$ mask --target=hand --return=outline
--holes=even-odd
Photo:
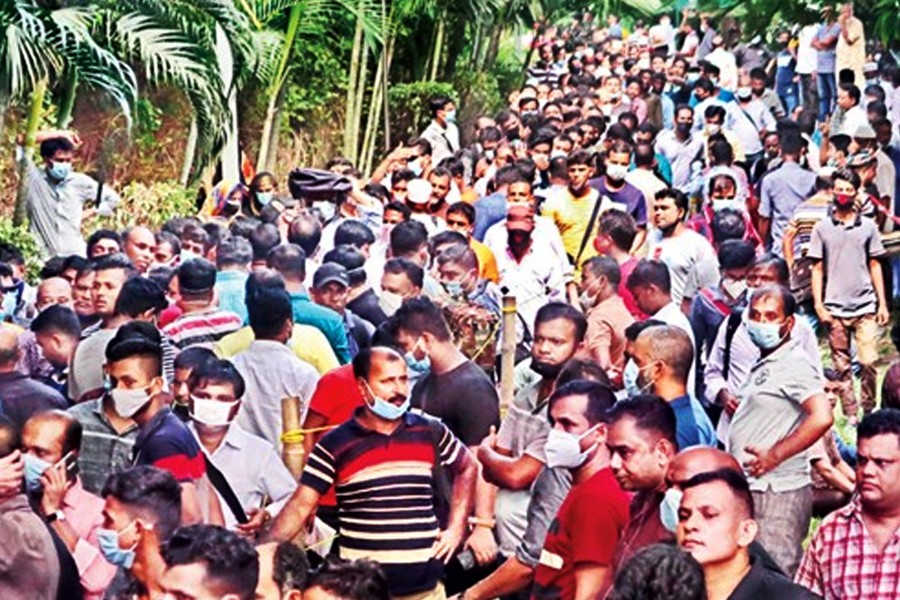
[[[459,527],[452,527],[439,532],[438,536],[432,548],[433,557],[443,560],[446,565],[450,561],[461,542],[462,538],[462,532]]]
[[[876,321],[879,326],[883,326],[887,325],[890,320],[890,314],[887,308],[883,305],[879,307],[879,308],[876,314]]]
[[[40,503],[41,513],[45,516],[52,514],[61,508],[64,497],[68,487],[68,482],[65,470],[65,463],[60,464],[46,469],[40,479],[43,490]]]
[[[484,566],[492,562],[496,557],[498,553],[498,547],[491,529],[481,526],[476,526],[465,543],[465,548],[471,549],[478,564]]]
[[[497,435],[496,426],[491,425],[489,429],[489,433],[482,441],[479,445],[487,448],[491,450],[495,450],[497,446]]]
[[[263,509],[254,508],[246,512],[250,520],[246,523],[237,525],[237,534],[250,538],[255,538],[270,519],[270,515]]]
[[[0,459],[0,496],[9,496],[18,492],[22,489],[24,474],[24,463],[21,452],[17,450],[11,454],[4,458]]]
[[[823,306],[816,306],[815,309],[817,315],[820,321],[824,326],[829,327],[834,323],[834,318],[830,312]]]
[[[746,446],[745,452],[755,457],[745,462],[744,465],[750,475],[756,477],[760,477],[776,468],[781,462],[771,449],[765,450],[752,446]]]
[[[76,147],[76,148],[81,145],[81,140],[78,134],[71,130],[54,129],[38,132],[35,137],[35,143],[41,143],[44,141],[51,139],[66,139]]]

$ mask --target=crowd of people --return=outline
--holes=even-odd
[[[454,98],[434,96],[427,128],[389,152],[371,174],[338,156],[319,168],[295,168],[284,182],[263,171],[245,183],[221,181],[198,199],[197,213],[170,219],[157,230],[137,224],[122,231],[103,229],[103,217],[122,209],[116,191],[77,170],[79,137],[71,131],[42,132],[38,159],[18,148],[31,231],[44,257],[38,273],[29,273],[20,247],[0,243],[0,598],[16,599],[267,600],[616,599],[893,599],[900,595],[900,362],[878,377],[900,271],[888,251],[900,210],[900,71],[891,52],[866,41],[864,27],[848,5],[823,9],[821,23],[776,32],[774,48],[693,11],[626,30],[614,15],[598,23],[589,15],[536,31],[526,84],[509,95],[509,107],[460,131]]]

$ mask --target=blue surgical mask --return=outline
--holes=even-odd
[[[660,505],[660,519],[665,528],[674,534],[679,521],[678,516],[678,512],[683,495],[682,490],[675,488],[671,488],[666,491],[663,500]]]
[[[134,525],[133,522],[121,530],[117,531],[100,527],[96,531],[97,539],[99,548],[104,557],[110,564],[127,569],[130,569],[134,562],[135,558],[135,549],[136,545],[129,549],[122,549],[119,545],[119,535]]]
[[[448,111],[446,114],[446,121],[449,123],[455,123],[456,119],[457,112],[454,108],[454,110]]]
[[[424,375],[430,373],[431,365],[430,358],[427,354],[423,359],[417,359],[411,351],[403,355],[409,369],[413,372],[420,375]]]
[[[383,419],[391,421],[399,419],[409,410],[410,404],[410,399],[408,395],[404,402],[398,406],[374,394],[370,386],[366,383],[372,398],[373,403],[366,406],[376,415]]]
[[[180,254],[180,258],[179,262],[182,264],[190,260],[194,259],[203,258],[195,253],[189,250],[181,250]]]
[[[413,172],[417,178],[421,176],[424,170],[420,159],[416,159],[407,163],[407,168]]]
[[[270,191],[271,192],[257,192],[256,197],[261,206],[267,206],[271,202],[274,197],[274,193]]]
[[[0,320],[4,320],[7,316],[11,317],[15,314],[17,294],[15,291],[4,293],[2,299],[2,303],[0,303]]]
[[[639,370],[636,364],[633,360],[629,360],[626,364],[623,373],[623,381],[624,387],[627,397],[632,397],[638,394],[640,390],[637,381]]]
[[[34,492],[41,489],[40,479],[45,471],[52,466],[50,463],[44,460],[30,454],[23,454],[24,466],[24,476],[26,488],[29,492]]]
[[[443,281],[442,284],[448,294],[452,297],[461,297],[464,293],[463,287],[461,282],[457,281]]]
[[[783,337],[780,332],[783,323],[762,323],[746,318],[745,322],[749,336],[754,344],[762,350],[770,350],[776,348],[782,341]]]
[[[48,171],[49,174],[54,180],[61,181],[67,178],[72,171],[72,166],[71,162],[64,162],[52,161]]]

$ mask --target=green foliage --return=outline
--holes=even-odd
[[[168,220],[177,216],[191,215],[196,213],[196,194],[175,181],[165,181],[148,185],[136,182],[130,183],[120,191],[122,202],[111,217],[95,219],[82,228],[85,237],[99,228],[110,228],[120,230],[132,225],[143,225],[155,230]]]
[[[428,102],[431,97],[439,94],[443,94],[458,100],[457,95],[452,84],[443,82],[414,82],[394,85],[390,87],[389,94],[391,121],[391,132],[392,140],[406,139],[419,133],[427,124],[430,118],[428,107]]]
[[[26,262],[26,279],[31,283],[35,283],[38,278],[38,273],[43,263],[43,259],[39,250],[38,244],[26,226],[19,226],[13,225],[12,221],[7,219],[0,219],[0,243],[4,244],[8,244],[15,247],[22,252]]]
[[[308,122],[317,120],[323,110],[334,101],[344,96],[346,87],[345,68],[333,49],[320,41],[303,43],[292,59],[292,71],[286,92],[284,108],[285,113],[284,126],[292,130],[305,126]]]

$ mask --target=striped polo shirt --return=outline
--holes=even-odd
[[[367,558],[380,563],[388,580],[392,595],[397,596],[419,593],[434,588],[442,576],[442,563],[432,557],[432,548],[439,531],[434,505],[433,478],[435,461],[439,460],[443,468],[453,471],[461,466],[465,450],[457,438],[439,421],[411,412],[406,413],[397,429],[387,435],[367,429],[358,422],[358,417],[363,408],[359,408],[351,419],[325,435],[311,452],[300,482],[322,494],[334,486],[337,498],[341,557],[347,559]]]
[[[171,338],[176,347],[182,350],[190,346],[201,345],[208,347],[225,336],[242,328],[243,324],[242,318],[230,311],[214,309],[184,314],[171,323],[162,328],[162,332]]]

